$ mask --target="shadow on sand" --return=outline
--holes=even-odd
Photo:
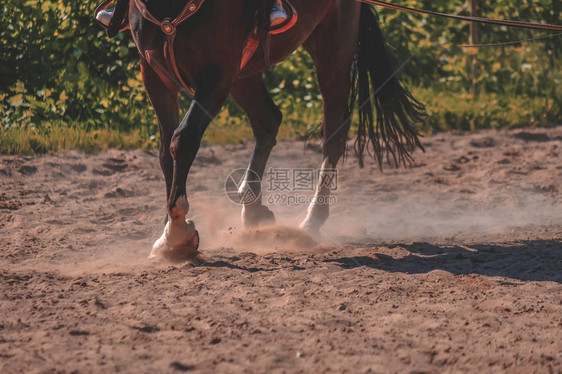
[[[399,272],[409,274],[418,274],[427,273],[434,270],[444,270],[455,275],[470,274],[478,274],[488,276],[506,277],[522,281],[549,281],[562,283],[562,240],[537,240],[514,243],[515,244],[455,246],[437,245],[426,243],[418,243],[407,245],[395,245],[390,248],[400,247],[407,250],[410,254],[401,258],[394,258],[384,254],[376,253],[375,257],[348,257],[326,260],[328,262],[335,262],[348,269],[363,266],[394,272]]]

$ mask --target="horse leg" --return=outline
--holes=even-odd
[[[232,85],[231,80],[222,78],[223,74],[219,68],[213,65],[208,65],[197,77],[197,91],[194,99],[189,109],[181,123],[173,133],[170,143],[170,153],[173,160],[173,175],[171,187],[167,203],[168,221],[162,235],[154,244],[150,257],[160,256],[173,261],[180,261],[197,257],[198,253],[199,238],[193,222],[185,219],[189,209],[186,188],[187,179],[189,172],[200,146],[201,140],[205,130],[216,115],[224,103]]]
[[[148,64],[144,61],[141,62],[143,80],[145,87],[152,105],[156,113],[159,125],[159,129],[161,141],[159,148],[159,159],[161,168],[163,172],[166,184],[166,193],[168,198],[170,193],[173,176],[173,160],[170,151],[170,144],[173,133],[179,124],[178,90],[173,86],[166,85]]]
[[[323,98],[324,118],[322,129],[323,133],[323,162],[314,198],[308,208],[307,215],[300,227],[317,239],[320,235],[320,229],[329,216],[329,208],[331,188],[331,179],[337,177],[335,173],[338,162],[345,152],[347,136],[350,126],[350,112],[349,103],[350,91],[352,83],[350,75],[352,65],[357,46],[359,14],[360,6],[351,6],[344,9],[334,7],[305,43],[304,46],[313,59],[317,72],[319,87]]]
[[[249,166],[239,189],[239,194],[243,202],[242,215],[242,221],[245,226],[250,227],[257,226],[264,223],[275,223],[274,215],[267,207],[262,204],[261,187],[261,182],[269,156],[276,143],[276,138],[282,119],[282,113],[274,103],[264,85],[261,74],[255,74],[236,83],[231,92],[232,96],[247,114],[254,134],[254,147]],[[244,201],[243,196],[256,196],[250,201]],[[252,194],[248,195],[248,189],[251,189]]]

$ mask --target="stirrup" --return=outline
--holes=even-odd
[[[271,27],[275,27],[278,26],[287,21],[288,16],[286,12],[282,7],[277,5],[277,2],[273,7],[270,16],[270,23]]]
[[[100,11],[96,16],[96,20],[106,27],[109,27],[112,18],[114,13],[114,8],[110,8],[112,9],[105,9]]]
[[[269,34],[276,35],[287,31],[293,27],[297,23],[298,15],[296,10],[289,0],[284,0],[278,1],[276,0],[273,6],[271,13],[271,21],[269,30]],[[279,11],[282,16],[278,20],[274,19],[275,14]]]

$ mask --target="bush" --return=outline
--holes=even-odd
[[[0,24],[9,25],[0,32],[1,53],[0,81],[2,105],[2,123],[4,127],[31,125],[39,126],[46,121],[62,120],[71,123],[80,123],[92,128],[108,125],[121,130],[135,128],[152,122],[153,115],[142,86],[138,67],[138,56],[130,37],[124,33],[113,40],[109,40],[102,29],[93,22],[94,3],[76,1],[68,2],[49,0],[10,0],[2,5]]]
[[[9,0],[0,4],[0,118],[2,141],[7,141],[8,131],[17,127],[19,135],[32,131],[43,136],[51,136],[46,126],[64,127],[84,133],[109,129],[124,133],[136,132],[148,138],[138,144],[150,144],[148,137],[157,136],[156,120],[143,87],[138,66],[138,54],[129,34],[125,32],[110,40],[93,19],[95,2],[47,0]],[[381,23],[398,63],[412,57],[401,75],[427,104],[430,114],[426,132],[452,128],[506,127],[517,125],[559,125],[562,114],[561,38],[557,37],[529,43],[476,49],[461,48],[468,41],[468,24],[452,20],[379,9]],[[304,51],[298,50],[284,63],[264,75],[267,85],[285,114],[287,130],[283,130],[282,135],[293,138],[319,134],[318,122],[321,118],[322,104],[311,60]],[[530,20],[539,22],[560,23],[560,0],[499,0],[482,4],[482,15],[496,18]],[[527,39],[543,32],[488,26],[481,26],[482,43],[489,43]],[[463,0],[436,3],[429,0],[401,0],[400,4],[447,12],[462,11]],[[218,119],[223,125],[239,126],[246,120],[242,112],[230,99]],[[483,95],[480,99],[471,97],[472,78],[469,72],[469,62],[473,54],[477,56],[480,68],[476,79]],[[46,148],[30,141],[29,149],[44,151],[59,143],[55,142]],[[250,133],[247,125],[238,132],[241,137],[247,138]],[[220,137],[205,136],[207,142],[226,142]],[[187,98],[182,98],[182,108],[188,108]]]

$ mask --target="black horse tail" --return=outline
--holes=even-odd
[[[385,155],[388,162],[396,166],[402,164],[406,165],[412,160],[411,153],[416,147],[423,149],[418,137],[417,125],[424,122],[426,114],[424,105],[415,99],[412,95],[401,83],[397,77],[397,72],[393,68],[377,18],[368,4],[361,5],[359,40],[357,54],[357,60],[352,73],[352,78],[354,82],[350,102],[350,113],[354,108],[357,96],[359,100],[358,104],[359,116],[358,136],[355,145],[355,150],[362,168],[365,148],[369,152],[369,142],[373,151],[373,156],[378,162],[381,169]],[[376,122],[373,115],[373,104],[376,111]],[[374,92],[371,98],[371,85]]]

